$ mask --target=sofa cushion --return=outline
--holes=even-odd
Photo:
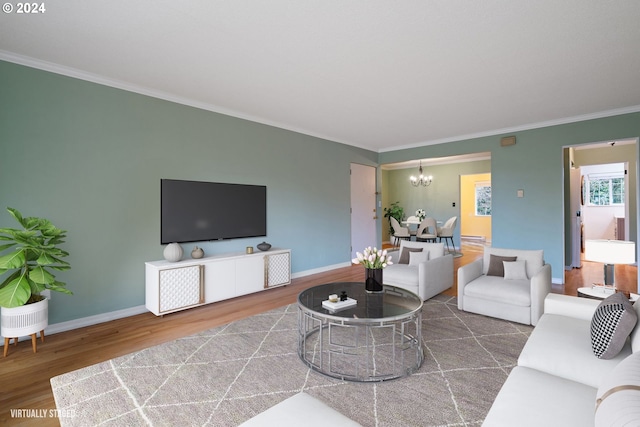
[[[530,284],[529,280],[514,280],[506,281],[503,277],[491,276],[482,276],[472,281],[464,287],[464,296],[466,296],[489,300],[517,306],[528,307],[531,305],[531,299]]]
[[[595,357],[591,349],[590,332],[590,320],[578,319],[566,316],[546,313],[539,320],[526,343],[518,359],[518,365],[532,368],[597,388],[612,371],[618,363],[631,353],[629,344],[625,345],[620,353],[612,359],[606,360]]]
[[[429,257],[429,252],[427,251],[415,252],[417,251],[411,251],[409,254],[409,265],[412,266],[416,266],[421,263],[428,261]]]
[[[494,402],[482,425],[484,427],[540,427],[544,426],[581,427],[593,426],[593,402],[595,398],[596,388],[524,367],[516,366],[512,370]]]
[[[619,353],[636,324],[638,317],[632,305],[626,297],[621,293],[615,293],[602,301],[596,310],[591,322],[591,340],[593,352],[598,358],[605,359],[610,359],[614,357]]]
[[[424,248],[419,248],[403,247],[401,251],[399,259],[397,264],[409,264],[409,259],[410,261],[409,254],[411,252],[422,252]]]
[[[634,353],[622,361],[603,382],[598,389],[597,393],[595,423],[596,427],[605,426],[626,426],[637,425],[640,418],[640,353]]]
[[[504,277],[504,269],[503,262],[515,261],[518,258],[515,256],[504,256],[490,255],[490,260],[488,269],[486,275],[491,276],[495,276]]]
[[[504,270],[504,276],[505,280],[528,280],[526,272],[526,261],[517,261],[506,262],[506,261],[503,262]]]

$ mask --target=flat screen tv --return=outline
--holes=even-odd
[[[266,236],[266,186],[207,182],[161,179],[161,244],[242,238]]]

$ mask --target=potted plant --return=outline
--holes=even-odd
[[[43,332],[48,323],[48,300],[41,293],[47,289],[72,295],[64,283],[57,280],[51,270],[61,271],[70,269],[69,263],[63,259],[70,254],[56,246],[64,242],[66,231],[58,228],[46,219],[34,217],[23,217],[18,210],[11,208],[6,209],[23,228],[0,228],[0,277],[5,276],[0,284],[0,303],[2,319],[0,334],[5,338],[4,356],[6,356],[9,339],[31,334],[35,353],[35,333],[40,332],[43,340]]]
[[[395,201],[397,202],[393,202],[389,208],[384,208],[384,217],[389,219],[389,232],[392,236],[393,232],[393,229],[390,222],[389,218],[392,217],[396,219],[399,223],[403,220],[404,214],[404,209],[399,205],[399,201]]]

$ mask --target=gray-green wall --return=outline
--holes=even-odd
[[[422,158],[433,158],[481,152],[491,152],[492,194],[492,247],[513,247],[525,249],[544,249],[546,262],[551,264],[554,279],[562,279],[564,270],[563,249],[564,234],[563,191],[564,186],[563,147],[585,143],[633,138],[640,136],[640,113],[630,113],[616,116],[508,133],[516,136],[516,146],[500,147],[500,138],[508,135],[498,135],[381,153],[379,157],[379,164],[393,163]],[[630,239],[637,242],[637,187],[634,202],[631,208]],[[517,198],[517,189],[524,189],[524,198]],[[637,166],[638,149],[636,144],[633,156]]]
[[[167,178],[259,184],[268,186],[268,236],[264,239],[244,239],[202,244],[208,254],[237,251],[266,239],[276,247],[291,248],[293,274],[344,263],[350,260],[349,163],[376,165],[429,157],[438,157],[490,151],[493,195],[492,242],[494,246],[545,249],[545,259],[552,265],[554,277],[561,277],[563,266],[563,171],[562,146],[640,136],[640,112],[519,132],[516,146],[500,148],[498,135],[378,154],[353,147],[22,66],[0,61],[0,226],[14,226],[4,207],[13,206],[27,215],[43,216],[69,231],[66,245],[73,269],[58,276],[68,283],[75,296],[54,294],[50,306],[50,323],[55,323],[142,305],[144,301],[144,261],[161,259],[163,247],[159,243],[159,180]],[[450,200],[446,200],[438,217],[450,216]],[[378,172],[379,191],[389,179]],[[525,198],[516,198],[516,189],[525,189]],[[631,222],[631,233],[635,241],[637,222]]]
[[[72,269],[58,275],[75,295],[53,294],[50,308],[50,324],[137,306],[144,304],[144,261],[161,259],[164,246],[160,246],[160,178],[167,178],[267,185],[268,199],[267,237],[198,244],[209,254],[238,251],[266,240],[275,246],[292,249],[292,272],[304,272],[350,261],[350,162],[377,166],[377,153],[211,112],[5,62],[0,63],[0,226],[14,226],[13,220],[5,210],[8,205],[19,209],[26,215],[46,217],[69,232],[66,244]],[[184,244],[185,254],[189,254],[193,245]]]

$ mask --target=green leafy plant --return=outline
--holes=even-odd
[[[397,202],[393,202],[389,208],[384,208],[384,217],[389,219],[389,230],[390,234],[393,234],[393,229],[390,222],[390,217],[395,218],[399,223],[403,220],[404,216],[404,209],[399,205],[400,201],[395,201]]]
[[[9,228],[0,228],[0,253],[4,253],[0,258],[0,276],[8,275],[0,284],[0,306],[9,308],[16,307],[41,300],[43,296],[39,294],[46,289],[69,294],[73,293],[66,288],[66,283],[57,281],[51,270],[63,271],[70,269],[70,264],[62,259],[70,254],[57,247],[66,237],[66,230],[62,230],[53,225],[49,220],[35,217],[28,217],[24,218],[18,210],[11,208],[6,209],[23,228],[19,229]]]

